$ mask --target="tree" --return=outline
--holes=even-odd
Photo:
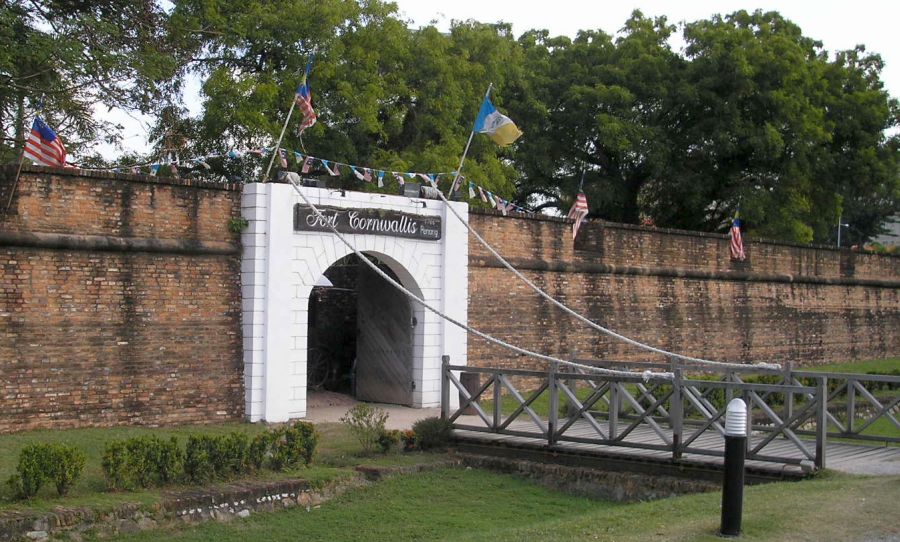
[[[664,126],[670,116],[673,91],[678,88],[681,61],[671,50],[667,40],[674,29],[664,18],[648,19],[636,10],[616,40],[601,31],[581,31],[573,42],[565,38],[548,39],[546,31],[526,33],[520,40],[536,76],[529,94],[540,96],[543,104],[524,101],[514,111],[523,121],[523,129],[528,135],[519,148],[517,160],[523,175],[519,188],[520,199],[532,198],[544,207],[554,207],[565,212],[574,197],[584,172],[584,188],[591,205],[591,215],[619,221],[636,223],[641,215],[640,193],[648,183],[664,176],[669,153]]]
[[[150,0],[128,3],[109,0],[66,2],[60,1],[42,2],[1,0],[0,5],[0,33],[5,47],[0,54],[0,130],[3,140],[0,150],[0,160],[11,161],[19,155],[24,142],[24,131],[43,101],[43,112],[49,123],[62,133],[70,151],[89,146],[99,138],[115,141],[119,138],[112,123],[97,117],[96,110],[102,106],[149,112],[170,97],[178,79],[172,79],[178,68],[177,52],[166,39],[167,16],[160,6]]]
[[[718,16],[686,25],[687,87],[679,101],[684,105],[671,137],[679,154],[674,160],[671,181],[655,190],[649,201],[656,223],[709,231],[724,227],[738,208],[758,236],[802,242],[825,239],[838,218],[842,202],[853,200],[852,194],[875,195],[872,190],[877,187],[883,202],[878,215],[897,204],[885,195],[897,190],[896,152],[885,146],[882,131],[896,123],[896,107],[880,89],[878,62],[864,61],[865,68],[850,60],[859,56],[842,53],[831,63],[821,44],[803,35],[799,27],[774,12],[740,12],[724,17]]]
[[[203,85],[204,109],[198,127],[195,152],[224,152],[227,148],[269,146],[276,139],[308,59],[316,52],[310,81],[318,122],[298,137],[294,120],[281,147],[308,150],[312,155],[347,163],[399,171],[454,171],[489,80],[502,90],[506,80],[522,76],[517,47],[508,25],[487,25],[471,22],[455,23],[448,36],[431,27],[411,31],[396,16],[395,5],[376,1],[316,0],[273,3],[222,1],[213,2],[180,2],[172,14],[173,24],[182,29],[202,29],[202,33],[185,30],[180,39],[192,45],[190,67],[207,77]],[[484,186],[505,194],[513,194],[514,169],[494,147],[475,139],[464,173]],[[344,180],[345,186],[358,186],[352,177]]]

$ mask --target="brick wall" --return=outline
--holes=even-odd
[[[9,212],[0,214],[0,408],[0,432],[37,428],[132,424],[197,423],[239,419],[243,416],[242,353],[240,318],[240,252],[237,236],[228,231],[227,222],[240,213],[240,187],[150,177],[26,167],[17,185]],[[15,169],[0,170],[0,212],[5,208],[13,183]]]
[[[584,226],[573,244],[570,223],[549,218],[503,217],[492,211],[472,211],[469,223],[512,264],[545,290],[594,321],[643,342],[687,355],[729,361],[792,361],[799,365],[900,356],[900,257],[859,254],[834,249],[765,242],[747,242],[748,262],[730,262],[727,236],[642,227],[594,221]],[[474,238],[470,241],[469,324],[496,336],[537,351],[567,358],[573,351],[583,358],[657,360],[661,359],[591,330],[540,298],[504,268],[500,267]],[[469,364],[487,366],[521,366],[525,361],[471,336],[468,349]]]

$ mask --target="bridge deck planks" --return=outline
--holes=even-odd
[[[629,443],[644,445],[666,445],[650,426],[642,425],[634,428],[625,439],[626,445],[621,446],[565,441],[565,437],[596,439],[603,439],[585,420],[578,420],[560,438],[555,449],[584,453],[642,459],[672,464],[677,463],[704,467],[721,468],[723,461],[721,455],[686,453],[677,462],[673,462],[671,451],[627,447]],[[838,442],[827,442],[826,457],[826,467],[834,470],[862,474],[868,472],[872,474],[900,474],[900,447],[870,446]],[[506,435],[459,429],[454,430],[454,435],[460,439],[478,442],[504,444],[537,449],[548,449],[547,443],[531,420],[516,420],[507,428],[513,431],[534,433],[533,437]],[[791,458],[795,460],[807,459],[793,442],[783,438],[776,438],[767,444],[759,453],[773,456]],[[716,430],[706,430],[688,446],[721,454],[724,449],[724,438]],[[747,460],[747,467],[776,474],[788,472],[796,474],[802,472],[797,464]],[[483,423],[478,417],[466,417],[456,420],[460,424],[484,427]],[[814,454],[815,442],[803,440],[810,452]],[[752,436],[753,447],[760,442],[762,437]],[[686,437],[694,433],[688,426],[683,433]],[[670,430],[662,425],[664,434],[671,435]],[[605,434],[609,424],[600,423]],[[628,424],[620,424],[619,431],[626,429]]]

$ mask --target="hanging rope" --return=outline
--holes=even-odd
[[[433,307],[391,277],[366,257],[338,231],[336,227],[323,216],[321,212],[306,196],[293,180],[289,182],[303,201],[324,224],[362,261],[366,263],[371,269],[405,295],[436,315],[460,328],[489,342],[517,353],[544,361],[577,368],[599,374],[614,376],[624,376],[629,377],[640,376],[646,381],[652,378],[667,380],[674,380],[674,374],[670,372],[662,372],[656,373],[649,371],[637,372],[606,369],[578,363],[542,354],[513,345],[467,325]]]
[[[780,365],[768,363],[740,364],[702,359],[671,352],[645,344],[620,334],[596,323],[570,308],[547,293],[517,270],[490,245],[469,225],[467,220],[463,219],[452,206],[439,189],[438,192],[441,199],[452,213],[481,244],[501,263],[516,276],[542,297],[565,312],[596,330],[607,335],[639,348],[663,355],[668,357],[703,365],[709,365],[726,368],[741,369],[752,367],[781,370]]]

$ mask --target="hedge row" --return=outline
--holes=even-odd
[[[103,455],[102,464],[108,487],[114,490],[154,487],[176,481],[192,484],[201,484],[217,480],[226,480],[263,469],[284,470],[312,463],[320,435],[309,422],[297,422],[291,425],[270,429],[251,438],[242,433],[234,432],[219,436],[189,435],[185,448],[181,449],[175,437],[165,441],[156,437],[138,437],[109,443]]]

